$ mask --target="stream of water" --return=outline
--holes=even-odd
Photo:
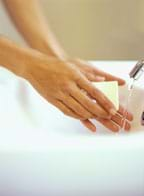
[[[126,100],[125,109],[123,113],[122,124],[122,125],[121,129],[124,130],[126,123],[127,119],[126,121],[128,113],[127,112],[129,109],[129,105],[131,97],[133,92],[134,86],[136,80],[132,78],[131,78],[128,84],[128,96]]]

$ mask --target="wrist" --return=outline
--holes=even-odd
[[[30,65],[32,55],[32,53],[35,53],[34,50],[28,48],[24,48],[17,45],[15,43],[8,39],[2,36],[0,36],[0,65],[5,68],[9,70],[18,76],[22,77],[26,79],[27,77],[27,65],[31,66]],[[37,50],[36,53],[38,53]]]
[[[54,42],[54,40],[50,41],[52,40],[45,39],[41,39],[40,43],[36,46],[32,48],[34,48],[50,57],[52,57],[56,58],[60,60],[67,60],[69,58],[68,55],[57,42]]]
[[[22,60],[22,58],[24,58],[22,54],[22,50],[21,47],[19,47],[14,43],[8,39],[4,37],[0,36],[0,65],[16,74],[17,75],[21,75],[22,71],[23,73],[23,68],[24,68],[22,64],[20,63]]]

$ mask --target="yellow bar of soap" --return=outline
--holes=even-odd
[[[119,101],[118,86],[118,82],[116,81],[107,81],[105,82],[93,82],[93,85],[101,91],[102,91],[105,96],[113,103],[117,110],[119,109]]]

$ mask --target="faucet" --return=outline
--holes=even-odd
[[[139,60],[141,61],[138,61],[136,65],[134,67],[129,74],[130,78],[135,79],[133,80],[138,80],[140,78],[144,71],[144,60]]]
[[[141,60],[137,62],[137,63],[130,72],[129,75],[132,80],[133,78],[133,81],[138,80],[142,75],[144,71],[144,60]],[[143,110],[141,117],[141,125],[144,126],[144,112]]]

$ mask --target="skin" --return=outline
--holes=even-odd
[[[87,127],[92,131],[96,130],[95,125],[88,119],[95,119],[102,123],[105,126],[113,131],[117,131],[121,124],[123,118],[122,107],[117,113],[113,104],[97,89],[90,83],[93,81],[109,81],[114,80],[118,81],[119,85],[123,85],[125,82],[121,79],[111,75],[91,66],[85,61],[75,58],[70,58],[58,43],[47,22],[40,8],[40,6],[37,0],[3,0],[5,5],[11,18],[19,31],[21,33],[28,44],[33,49],[23,48],[19,46],[7,39],[1,36],[0,39],[0,64],[12,71],[16,74],[28,80],[39,93],[48,101],[57,107],[65,114],[74,118],[78,119]],[[128,121],[132,121],[132,116],[128,113],[127,117],[126,130],[130,129],[130,124]],[[96,99],[96,104],[92,101]]]

